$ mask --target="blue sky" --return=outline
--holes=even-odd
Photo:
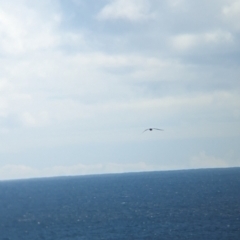
[[[231,167],[240,166],[240,34],[240,0],[215,0],[211,1],[169,0],[158,1],[154,0],[54,0],[50,1],[20,0],[5,1],[0,0],[0,165],[0,179],[12,179],[38,177],[87,174],[219,167]],[[163,132],[156,131],[141,133],[148,127],[164,128]]]

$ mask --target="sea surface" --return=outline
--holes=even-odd
[[[179,240],[183,239],[200,240],[240,240],[240,168],[230,168],[228,169],[212,169],[171,171],[101,175],[34,179],[26,180],[0,181],[0,240],[35,240],[50,239],[62,240],[129,239],[140,239]]]

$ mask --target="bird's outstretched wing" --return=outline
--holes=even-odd
[[[155,128],[147,128],[149,129],[145,129],[142,133],[144,133],[146,131],[152,131],[153,129],[156,130],[163,131],[163,129]]]

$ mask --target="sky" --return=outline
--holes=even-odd
[[[161,0],[40,0],[0,0],[0,180],[56,176],[186,169],[230,167],[240,167],[240,0]],[[142,133],[145,129],[151,127],[161,128],[165,131],[147,131]]]

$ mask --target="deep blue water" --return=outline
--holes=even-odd
[[[232,240],[240,240],[240,168],[232,168],[228,169],[214,169],[156,172],[121,174],[52,178],[11,181],[0,181],[0,240],[16,240],[29,239],[33,240],[44,239],[68,240],[121,239],[164,239],[219,240],[223,239]]]

